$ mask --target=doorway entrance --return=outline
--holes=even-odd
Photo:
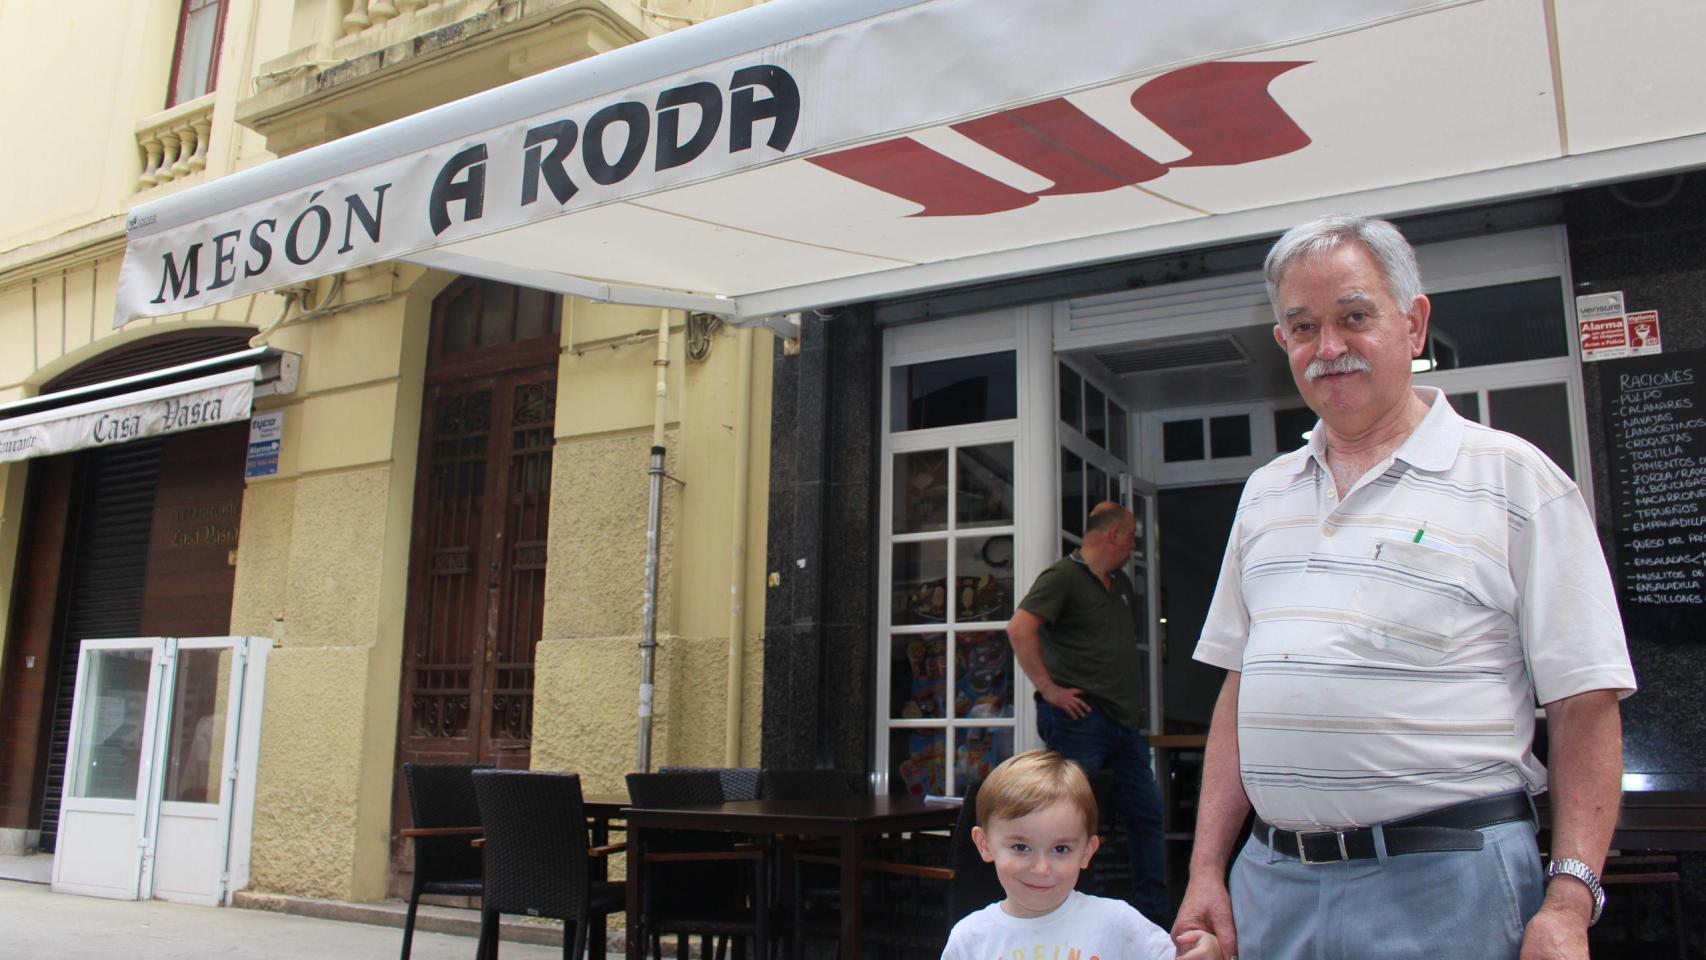
[[[409,823],[406,789],[400,774],[402,763],[484,763],[524,770],[529,766],[535,648],[541,632],[560,329],[560,301],[554,294],[466,277],[451,285],[434,303],[426,372],[405,631],[393,823]],[[401,846],[394,843],[394,866],[405,872]]]

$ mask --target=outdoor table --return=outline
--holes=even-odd
[[[960,812],[956,804],[930,803],[909,794],[811,801],[749,800],[710,805],[660,808],[628,807],[622,811],[627,823],[628,884],[627,889],[627,960],[644,960],[646,939],[641,927],[640,867],[646,829],[686,830],[764,835],[786,835],[836,838],[840,853],[840,957],[856,960],[860,955],[861,934],[859,884],[863,855],[863,839],[881,834],[951,828]]]

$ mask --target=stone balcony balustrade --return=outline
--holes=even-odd
[[[138,123],[136,130],[137,143],[142,159],[142,171],[138,178],[137,190],[146,190],[155,186],[189,177],[206,168],[214,100],[212,93],[145,118]]]

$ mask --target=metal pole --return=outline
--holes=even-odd
[[[651,743],[656,647],[656,623],[662,487],[665,471],[664,425],[668,359],[668,312],[660,318],[657,339],[654,433],[648,470],[649,494],[642,632],[640,643],[641,661],[638,713],[638,768],[640,772],[651,772]]]

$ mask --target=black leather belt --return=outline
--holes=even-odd
[[[1482,849],[1484,840],[1479,828],[1521,820],[1533,821],[1533,808],[1525,792],[1519,791],[1465,802],[1390,822],[1381,827],[1388,856],[1425,852],[1470,851]],[[1295,831],[1276,829],[1256,816],[1252,835],[1266,846],[1271,841],[1273,851],[1312,864],[1377,858],[1374,828],[1364,827],[1341,830]]]

